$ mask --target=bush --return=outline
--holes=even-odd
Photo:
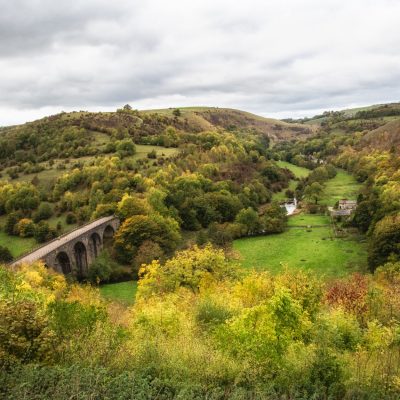
[[[49,219],[53,214],[53,210],[50,204],[48,203],[41,203],[38,208],[38,209],[33,215],[33,219],[35,223],[38,223],[40,221]]]
[[[115,264],[117,265],[113,266],[109,280],[109,282],[115,283],[120,282],[130,281],[133,279],[137,279],[137,273],[135,276],[135,273],[130,270],[130,268],[122,266]]]
[[[90,266],[88,276],[89,281],[96,284],[108,282],[110,279],[112,271],[117,267],[116,263],[112,260],[110,258],[109,254],[104,250],[95,260]]]
[[[75,214],[71,212],[68,212],[66,216],[66,223],[70,225],[71,224],[73,224],[77,222],[77,218]]]
[[[389,259],[396,260],[400,260],[400,214],[394,215],[385,217],[376,224],[372,234],[369,247],[368,260],[371,271],[375,271],[375,268],[386,263]]]
[[[13,257],[10,251],[7,247],[3,246],[0,245],[0,263],[7,263],[12,261],[13,259]]]
[[[18,221],[20,220],[21,216],[19,213],[15,212],[14,213],[10,213],[7,217],[5,225],[5,232],[9,235],[18,235],[17,226]]]
[[[50,227],[48,223],[44,221],[40,221],[36,226],[34,236],[37,241],[37,242],[42,243],[50,240],[56,237],[58,233],[54,229]]]
[[[31,219],[27,218],[22,218],[18,223],[16,229],[19,235],[20,236],[24,238],[34,236],[36,228],[36,226]]]
[[[157,158],[157,154],[155,150],[154,149],[147,154],[147,158],[151,159],[155,159]]]

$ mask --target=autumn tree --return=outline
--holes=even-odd
[[[373,231],[369,245],[368,258],[370,269],[373,271],[379,266],[384,264],[390,257],[392,261],[400,259],[400,214],[385,216],[382,220],[377,223]]]
[[[324,191],[324,189],[322,185],[318,182],[313,182],[313,183],[305,187],[304,192],[304,196],[306,199],[311,200],[315,202],[315,204],[318,204],[318,201],[322,199]]]
[[[152,214],[150,215],[135,215],[126,219],[122,224],[115,236],[115,241],[114,245],[117,253],[120,260],[125,262],[130,263],[137,254],[139,248],[145,240],[150,240],[159,245],[163,252],[168,254],[175,250],[181,238],[178,223],[173,219],[169,217],[164,217],[158,214]]]

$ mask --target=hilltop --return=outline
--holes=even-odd
[[[114,112],[96,112],[82,111],[63,112],[36,120],[17,125],[0,127],[0,141],[1,145],[0,157],[6,153],[10,153],[16,143],[26,148],[34,146],[43,138],[32,138],[36,133],[44,133],[48,136],[61,135],[69,128],[81,128],[81,136],[85,138],[84,142],[90,143],[94,146],[104,144],[105,135],[128,133],[134,141],[151,141],[150,136],[160,135],[167,127],[172,127],[179,131],[190,133],[197,133],[207,131],[218,131],[222,130],[244,133],[249,132],[265,136],[274,141],[282,141],[294,139],[303,139],[309,137],[316,132],[316,127],[306,125],[299,123],[289,123],[277,119],[267,118],[244,111],[234,109],[214,107],[189,107],[143,110],[134,110],[128,107],[119,109]],[[65,137],[67,142],[71,137]]]
[[[204,107],[189,107],[185,108],[180,108],[181,118],[188,122],[189,126],[195,129],[208,130],[223,128],[231,131],[238,130],[252,130],[258,133],[267,135],[274,141],[278,141],[294,139],[303,139],[310,136],[315,132],[315,128],[294,123],[290,124],[284,121],[271,118],[267,118],[244,111],[226,108]],[[150,110],[144,111],[145,114],[158,114],[172,117],[175,109]]]

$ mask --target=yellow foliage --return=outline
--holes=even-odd
[[[69,288],[68,293],[65,300],[72,302],[76,301],[86,305],[101,306],[103,302],[98,289],[88,284],[88,285],[73,284]]]

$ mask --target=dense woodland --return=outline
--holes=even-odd
[[[122,221],[112,248],[108,248],[77,283],[76,278],[59,276],[39,263],[12,270],[0,267],[0,397],[7,399],[103,399],[173,399],[397,399],[400,395],[400,211],[399,105],[395,104],[352,112],[328,112],[313,119],[286,122],[266,120],[233,110],[211,109],[138,112],[126,106],[115,113],[64,113],[20,126],[0,129],[0,154],[2,179],[0,183],[0,216],[5,234],[12,238],[34,238],[37,243],[46,242],[66,229],[102,216],[117,214]],[[368,270],[333,280],[308,272],[283,269],[279,275],[242,269],[231,246],[233,239],[250,236],[278,234],[286,230],[288,216],[273,196],[283,191],[284,197],[300,199],[302,213],[325,214],[328,206],[322,201],[327,181],[335,177],[339,169],[351,173],[361,185],[354,215],[341,223],[365,236],[368,247]],[[98,283],[136,278],[139,286],[135,305],[131,308],[102,299],[96,287]],[[279,160],[310,169],[308,176],[299,179],[288,169],[277,166]],[[0,262],[10,262],[14,254],[5,246],[0,246]],[[138,157],[139,146],[148,146],[148,153]]]

